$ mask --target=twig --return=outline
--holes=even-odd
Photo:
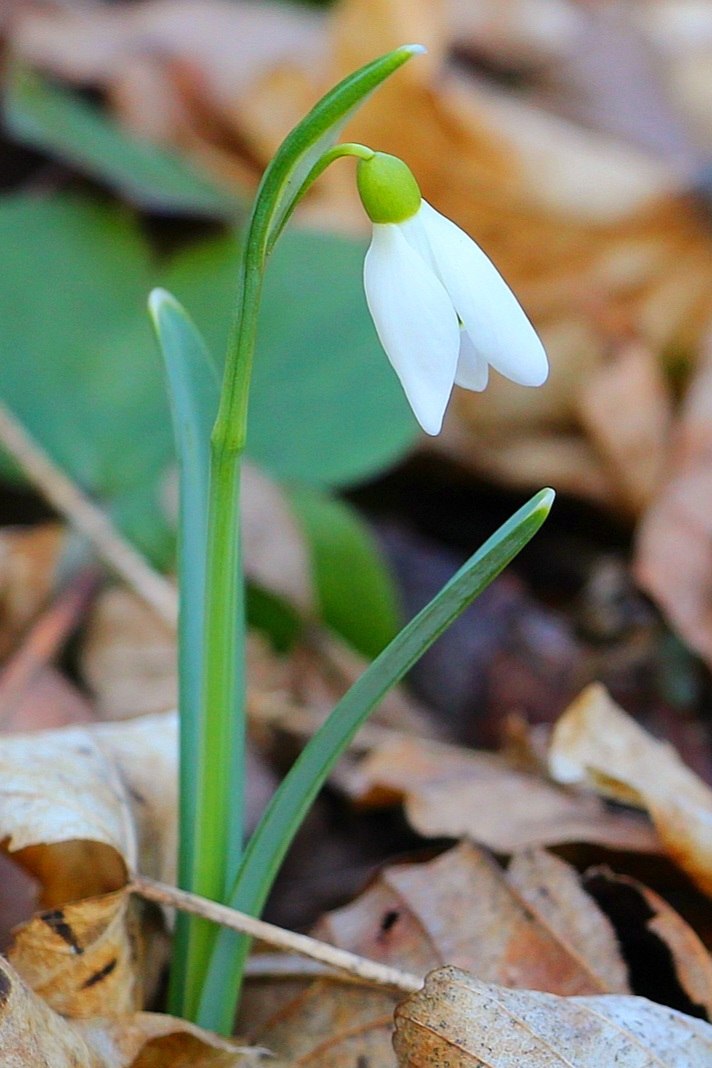
[[[0,402],[0,442],[14,457],[30,481],[40,492],[73,526],[87,537],[100,557],[108,567],[126,581],[156,612],[170,626],[176,627],[178,607],[177,593],[172,584],[149,565],[140,553],[119,534],[106,514],[85,495],[51,459],[8,409]]]
[[[423,984],[422,978],[337,948],[308,936],[291,932],[228,907],[137,874],[132,879],[129,890],[156,903],[189,912],[290,952],[295,952],[345,972],[368,984],[385,987],[407,993],[412,993],[421,989]]]

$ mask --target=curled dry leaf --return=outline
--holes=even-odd
[[[45,904],[56,905],[115,890],[125,885],[127,871],[140,867],[146,873],[171,881],[175,841],[177,724],[175,714],[166,713],[116,725],[104,724],[0,737],[0,838],[21,863],[41,880]]]
[[[575,871],[562,862],[540,855],[516,857],[509,872],[503,871],[488,855],[465,842],[429,862],[386,867],[360,897],[350,904],[324,916],[313,933],[332,944],[419,975],[446,961],[478,972],[485,980],[569,994],[627,992],[626,970],[609,923],[581,886]],[[264,975],[249,982],[243,1005],[244,1020],[258,1039],[291,1064],[300,1058],[314,1068],[350,1068],[363,1057],[379,1068],[394,1065],[391,1043],[394,996],[385,991],[360,989],[329,978],[289,985],[282,975],[276,983]]]
[[[468,837],[504,854],[528,847],[586,841],[621,849],[657,852],[660,844],[648,824],[635,817],[612,812],[591,795],[565,790],[537,776],[511,768],[505,759],[495,754],[478,752],[427,740],[405,738],[388,742],[367,756],[351,779],[351,795],[363,803],[380,804],[403,800],[408,821],[419,833],[429,837]]]
[[[53,1009],[65,1016],[75,1018],[137,1011],[143,1004],[143,955],[135,900],[123,890],[41,913],[17,930],[9,955],[11,963],[27,985]]]
[[[95,1019],[73,1023],[54,1011],[25,985],[13,969],[0,958],[0,1058],[4,1068],[33,1068],[40,1065],[50,1065],[54,1068],[136,1068],[148,1065],[169,1065],[173,1068],[247,1068],[262,1061],[262,1050],[249,1050],[205,1032],[181,1020],[150,1013],[138,1013],[127,1016],[118,1015],[111,1019]]]
[[[146,967],[134,904],[123,892],[128,871],[137,868],[171,879],[174,864],[176,803],[176,714],[165,714],[116,725],[107,724],[0,737],[0,841],[17,862],[39,882],[41,902],[48,909],[18,930],[11,957],[25,980],[60,1011],[79,1016],[132,1011],[141,1004],[145,987],[150,987],[157,944],[153,942],[150,968]]]
[[[636,986],[636,992],[650,994],[653,1000],[663,1000],[652,993],[665,989],[671,1005],[695,1016],[703,1015],[712,1022],[712,957],[696,933],[662,897],[635,879],[615,873],[606,868],[593,868],[584,873],[582,884],[589,899],[593,899],[615,927],[625,952],[631,947],[658,940],[665,949],[659,954],[657,968],[637,970],[637,980],[643,978],[648,987]],[[675,984],[680,990],[676,1001],[671,1000]],[[651,956],[656,951],[651,946]]]
[[[712,1025],[638,997],[614,995],[564,998],[540,992],[507,989],[483,981],[455,968],[443,968],[428,976],[424,988],[397,1007],[394,1045],[401,1068],[419,1068],[447,1064],[454,1068],[511,1068],[522,1065],[553,1068],[568,1064],[572,1068],[599,1068],[603,1064],[626,1068],[674,1066],[678,1068],[704,1068],[712,1062]]]
[[[651,737],[612,700],[602,686],[596,684],[588,687],[560,718],[552,735],[549,756],[550,772],[558,782],[587,785],[613,800],[648,810],[664,849],[705,893],[712,895],[712,792],[680,759],[672,747]]]

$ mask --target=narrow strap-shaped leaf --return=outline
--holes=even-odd
[[[179,797],[180,850],[178,879],[181,886],[190,886],[194,859],[194,835],[197,822],[196,775],[195,762],[200,742],[201,663],[205,592],[205,558],[209,465],[209,436],[219,398],[217,371],[196,328],[179,302],[165,290],[155,289],[150,296],[149,309],[164,363],[179,469],[179,498],[178,551],[180,600],[179,629],[180,786]],[[179,962],[186,959],[189,921],[180,916],[177,928],[171,997],[173,1011],[181,1011],[182,969]]]
[[[274,795],[248,845],[228,902],[232,907],[256,915],[261,911],[279,868],[299,826],[337,760],[371,712],[441,634],[458,617],[522,549],[545,521],[554,499],[553,491],[545,488],[505,523],[466,563],[426,607],[393,640],[338,703],[325,723],[309,742]],[[218,1029],[226,1025],[224,991],[234,989],[237,999],[240,971],[249,942],[227,930],[220,930],[202,994],[201,1020]]]
[[[135,203],[155,209],[203,215],[223,219],[232,219],[242,214],[243,206],[235,192],[200,172],[186,158],[130,136],[121,127],[75,93],[44,78],[19,61],[13,61],[8,72],[3,110],[7,124],[20,141],[42,151],[49,152],[79,168],[85,173],[118,189]]]
[[[378,86],[413,56],[424,51],[421,45],[405,45],[376,59],[345,78],[322,98],[286,138],[265,172],[256,201],[255,221],[264,241],[263,255],[269,252],[303,192],[305,181],[322,155],[335,144],[343,127],[354,112]]]

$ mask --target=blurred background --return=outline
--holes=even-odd
[[[441,737],[493,747],[553,720],[586,683],[598,679],[651,729],[672,739],[695,770],[712,781],[709,723],[712,596],[712,4],[705,0],[340,0],[331,3],[243,0],[142,0],[138,2],[0,0],[3,128],[0,162],[0,400],[79,487],[107,509],[118,529],[163,572],[173,567],[175,506],[172,438],[159,361],[144,308],[149,289],[162,284],[186,304],[219,363],[232,310],[240,226],[263,169],[288,130],[338,77],[399,44],[422,41],[429,51],[398,73],[362,110],[344,135],[405,158],[432,203],[477,239],[509,281],[545,342],[553,370],[543,389],[525,390],[495,375],[485,394],[455,392],[441,438],[423,440],[375,337],[362,294],[361,269],[368,233],[348,161],[333,166],[307,197],[271,262],[252,396],[246,526],[256,693],[280,688],[326,708],[336,686],[319,655],[348,677],[361,657],[371,657],[530,492],[549,484],[560,494],[547,526],[517,562],[438,643],[413,673],[409,702],[390,710],[398,722],[426,720]],[[125,591],[94,588],[62,638],[77,629],[54,689],[56,717],[127,715],[168,705],[174,698],[171,634],[157,633]],[[4,524],[0,568],[4,654],[11,661],[39,607],[76,575],[64,530],[45,525],[52,512],[7,453],[2,460]],[[24,690],[10,717],[14,728],[35,723],[39,704]]]

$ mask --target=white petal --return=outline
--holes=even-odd
[[[439,432],[454,380],[460,344],[458,319],[450,299],[439,279],[407,242],[398,224],[374,224],[372,241],[364,262],[364,283],[367,301],[379,338],[398,376],[415,415],[424,430],[433,436]]]
[[[488,384],[489,372],[489,366],[485,358],[475,348],[466,330],[461,328],[460,350],[455,378],[455,384],[463,388],[473,391],[483,391]]]
[[[417,217],[427,236],[436,269],[478,353],[502,374],[521,385],[540,386],[548,377],[548,362],[543,346],[514,295],[486,255],[460,228],[423,201]]]

